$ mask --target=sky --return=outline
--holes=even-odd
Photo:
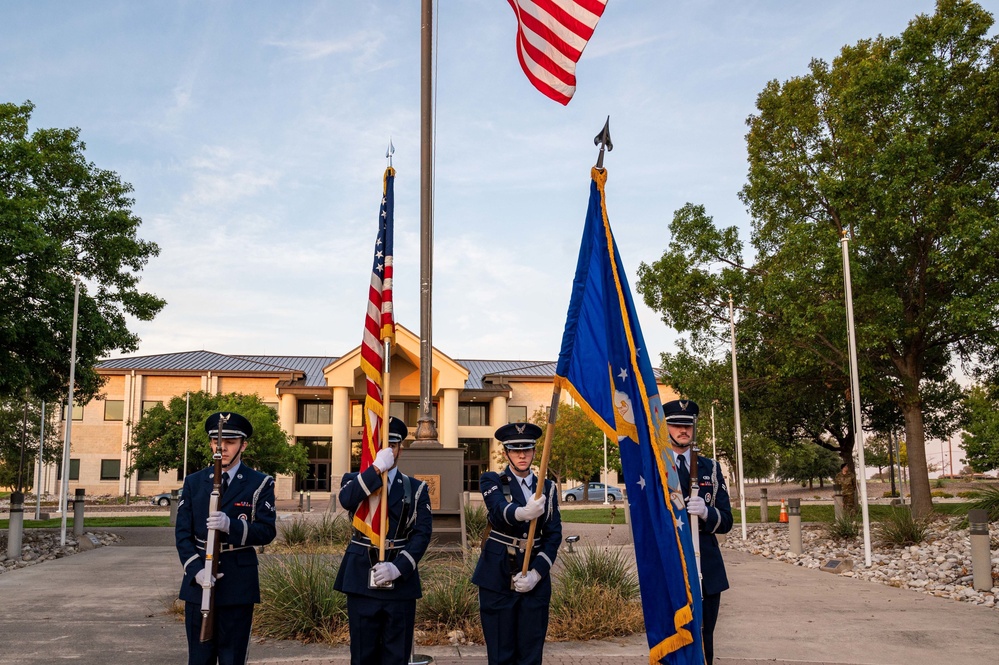
[[[0,102],[34,102],[31,129],[80,127],[88,159],[134,186],[134,211],[143,221],[138,237],[157,243],[162,251],[142,271],[141,288],[165,299],[168,304],[152,322],[131,322],[142,341],[136,356],[203,349],[226,354],[341,356],[361,342],[387,144],[395,145],[395,302],[397,322],[419,335],[420,289],[420,1],[61,1],[36,0],[0,8]],[[707,213],[748,240],[749,218],[737,194],[746,181],[745,124],[765,83],[804,75],[812,57],[830,62],[843,46],[879,35],[898,35],[917,13],[933,13],[932,0],[735,1],[611,0],[577,67],[577,92],[565,108],[534,90],[521,70],[515,51],[516,20],[505,0],[445,0],[436,6],[436,125],[434,205],[433,344],[451,358],[555,360],[559,351],[597,149],[592,141],[609,115],[614,150],[605,154],[607,209],[632,289],[640,262],[652,263],[667,249],[672,213],[688,202],[706,205]],[[641,325],[652,356],[673,350],[677,337],[635,294]],[[981,4],[997,14],[999,0]]]

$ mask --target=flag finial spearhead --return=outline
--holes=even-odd
[[[609,115],[600,133],[599,132],[594,138],[594,144],[600,147],[595,168],[602,169],[603,165],[604,149],[610,151],[614,148],[611,139],[609,127]]]
[[[386,158],[388,161],[388,166],[392,168],[392,157],[395,151],[394,146],[391,139],[391,137],[386,151]]]

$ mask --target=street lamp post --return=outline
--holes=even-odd
[[[65,547],[67,520],[71,437],[75,380],[76,350],[79,306],[80,281],[78,277],[74,281],[75,285],[71,345],[71,357],[68,390],[66,421],[62,466],[62,488],[60,500],[61,522],[61,545]]]
[[[743,464],[739,393],[736,351],[736,337],[734,321],[734,305],[732,295],[729,294],[730,325],[731,335],[731,350],[733,385],[734,417],[736,444],[741,518],[741,527],[742,539],[746,540],[748,536],[747,532],[745,490]]]

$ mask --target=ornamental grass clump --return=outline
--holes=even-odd
[[[424,635],[421,642],[427,644],[447,644],[449,634],[460,630],[468,641],[483,644],[483,639],[479,616],[478,588],[470,582],[478,559],[470,554],[463,558],[427,553],[420,564],[423,597],[417,601],[416,626]]]
[[[619,549],[584,547],[571,554],[563,553],[559,558],[554,580],[549,626],[547,638],[553,641],[573,641],[599,639],[632,634],[644,630],[644,622],[641,604],[638,600],[639,586],[629,558]]]
[[[466,504],[464,508],[465,527],[468,546],[477,548],[480,544],[488,526],[488,517],[486,509],[483,505],[474,505]]]
[[[860,524],[855,515],[844,515],[825,525],[825,530],[827,535],[830,539],[843,541],[848,540],[855,540],[860,534]]]
[[[890,546],[906,546],[918,544],[924,541],[929,529],[929,520],[915,518],[908,506],[901,506],[893,509],[878,521],[874,529],[875,538],[879,543]]]
[[[340,559],[331,556],[317,555],[270,555],[261,559],[260,576],[261,602],[254,614],[254,632],[261,636],[277,639],[295,639],[306,643],[319,642],[331,644],[345,644],[349,642],[349,634],[345,595],[333,590]]]

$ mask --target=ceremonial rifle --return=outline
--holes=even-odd
[[[203,592],[201,605],[202,621],[200,639],[202,643],[211,641],[213,637],[214,615],[214,593],[213,586],[218,570],[221,542],[217,529],[209,529],[207,534],[205,568],[206,578],[202,585]],[[230,416],[220,413],[217,427],[215,452],[213,456],[214,470],[213,488],[209,503],[209,515],[218,510],[221,500],[222,464],[222,432]]]
[[[697,415],[693,416],[692,443],[690,453],[689,478],[690,483],[689,492],[689,497],[699,496],[699,472],[698,465],[699,447],[697,441]],[[697,516],[693,515],[689,515],[690,519],[692,540],[698,577],[699,581],[702,580],[700,550],[699,525],[699,520]]]

